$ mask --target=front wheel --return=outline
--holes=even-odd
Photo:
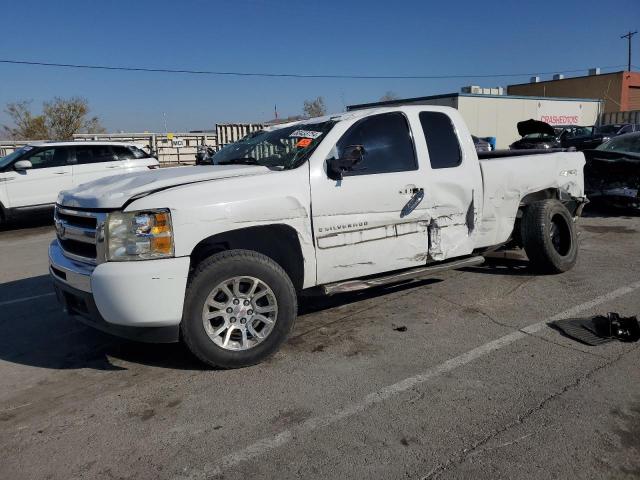
[[[193,354],[208,365],[223,368],[237,368],[259,363],[278,350],[289,334],[297,314],[297,300],[295,290],[286,272],[270,258],[256,252],[244,250],[230,250],[213,255],[199,264],[191,278],[187,291],[181,329],[184,341]]]
[[[526,253],[534,269],[546,273],[561,273],[570,270],[576,264],[578,252],[578,245],[575,224],[569,211],[560,201],[553,199],[548,199],[533,203],[527,207],[522,220],[522,242]]]

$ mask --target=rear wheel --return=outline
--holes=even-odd
[[[549,199],[536,202],[528,206],[522,219],[522,242],[526,253],[534,269],[546,273],[561,273],[569,270],[576,264],[578,252],[578,244],[574,221],[569,211],[559,200]]]
[[[188,347],[200,360],[214,367],[237,368],[259,363],[278,350],[289,334],[297,314],[296,292],[286,272],[270,258],[256,252],[241,250],[232,250],[213,255],[199,264],[188,285],[181,328],[183,338]]]

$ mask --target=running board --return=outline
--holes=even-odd
[[[412,269],[383,276],[366,279],[355,279],[328,284],[323,286],[324,293],[327,295],[357,291],[379,286],[410,280],[414,280],[422,278],[441,271],[481,265],[486,260],[481,256],[475,256],[431,265],[413,268]]]

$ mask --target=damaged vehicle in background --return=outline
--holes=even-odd
[[[522,138],[512,143],[508,148],[512,150],[547,149],[573,148],[577,150],[582,150],[586,148],[592,148],[602,142],[599,142],[591,146],[589,140],[593,134],[593,127],[589,126],[568,125],[552,126],[545,122],[531,119],[517,123],[518,132]]]
[[[49,247],[50,272],[59,299],[69,313],[100,330],[143,341],[172,342],[182,340],[200,360],[215,367],[232,368],[256,364],[276,352],[287,338],[296,318],[299,295],[351,292],[430,276],[442,270],[477,265],[484,261],[482,254],[505,246],[523,247],[535,272],[558,273],[572,269],[579,254],[575,223],[585,201],[583,182],[584,155],[576,152],[551,152],[541,155],[489,152],[478,154],[467,126],[457,110],[446,107],[414,105],[359,110],[269,127],[222,148],[213,157],[214,166],[171,168],[101,180],[59,194],[55,215],[57,238]]]
[[[586,130],[580,131],[572,135],[568,135],[562,138],[562,146],[565,148],[573,147],[579,151],[596,148],[603,143],[620,135],[640,131],[640,124],[612,124],[596,127],[578,127]]]
[[[585,176],[585,190],[590,200],[601,202],[616,207],[640,209],[640,131],[616,137],[600,145],[597,149],[585,151],[586,163],[584,172]]]
[[[564,127],[553,127],[545,122],[531,119],[523,121],[517,123],[517,129],[519,134],[522,138],[512,143],[508,148],[512,150],[523,150],[552,149],[561,148],[561,144],[559,136],[562,132]]]

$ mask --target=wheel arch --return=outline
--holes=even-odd
[[[579,216],[585,201],[572,196],[568,191],[560,187],[551,187],[539,190],[534,192],[530,192],[521,199],[519,207],[519,211],[522,211],[528,206],[534,203],[542,200],[553,199],[559,200],[568,209],[572,216]],[[522,216],[519,213],[518,217]]]
[[[271,224],[269,225],[254,226],[228,231],[213,235],[202,240],[195,246],[190,255],[191,259],[191,269],[195,268],[201,261],[216,253],[234,249],[241,249],[255,251],[269,257],[281,266],[289,276],[297,291],[302,290],[304,282],[304,271],[305,263],[299,238],[298,233],[293,227],[283,224]]]

